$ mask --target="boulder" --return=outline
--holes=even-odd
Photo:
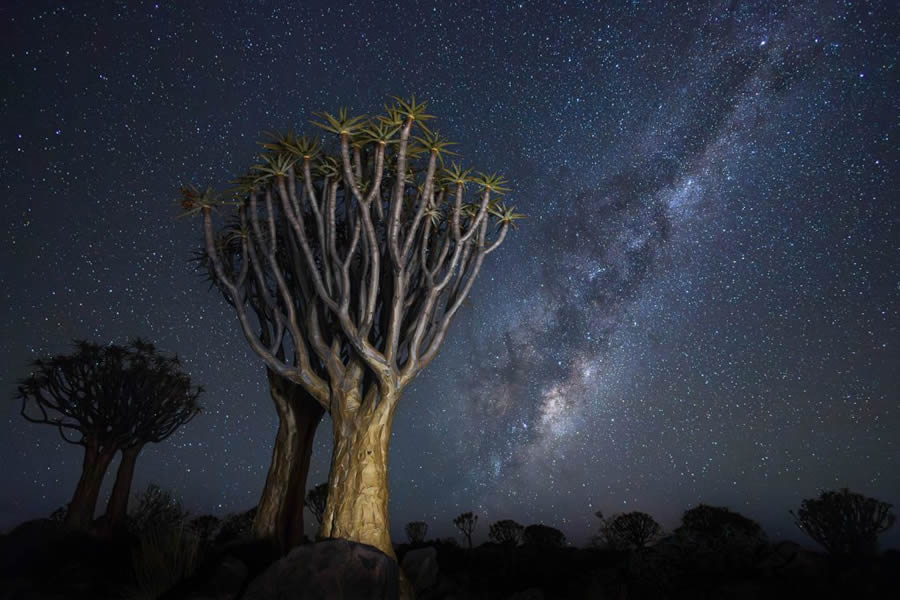
[[[439,572],[437,558],[437,550],[433,547],[426,547],[407,552],[402,561],[402,569],[417,594],[418,594],[432,587],[437,583]]]
[[[344,540],[327,540],[318,543],[297,547],[251,582],[241,600],[334,600],[364,598],[375,600],[399,600],[398,564],[393,559],[372,546]]]

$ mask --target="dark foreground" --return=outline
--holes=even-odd
[[[414,547],[396,547],[405,574],[415,586],[418,600],[663,599],[708,599],[885,598],[900,597],[900,552],[892,550],[875,557],[834,559],[787,542],[740,548],[726,541],[698,542],[670,537],[644,550],[619,552],[590,548],[483,545],[468,551],[449,541],[435,541]],[[0,600],[126,599],[257,600],[355,598],[397,598],[397,564],[373,548],[340,540],[300,546],[281,561],[264,543],[238,540],[192,546],[189,553],[182,542],[156,545],[169,551],[155,554],[144,540],[125,534],[108,538],[64,533],[56,522],[41,520],[27,523],[0,538]]]

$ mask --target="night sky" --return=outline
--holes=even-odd
[[[180,356],[195,383],[205,384],[204,413],[163,443],[147,447],[138,462],[134,491],[152,481],[175,491],[192,512],[226,514],[256,505],[268,466],[277,423],[260,359],[251,353],[232,310],[187,261],[200,242],[200,222],[176,218],[178,186],[186,182],[221,187],[252,164],[262,130],[310,130],[311,112],[347,106],[360,113],[377,113],[392,94],[427,99],[441,132],[456,140],[465,164],[505,174],[514,184],[509,201],[528,217],[486,264],[438,357],[413,384],[398,408],[390,456],[391,522],[396,542],[408,521],[426,520],[430,536],[451,536],[453,516],[468,509],[480,514],[477,543],[496,519],[553,524],[579,545],[597,530],[594,512],[648,511],[671,531],[683,510],[701,502],[729,507],[761,522],[771,537],[803,540],[787,512],[824,489],[848,488],[900,506],[900,68],[900,9],[896,2],[354,2],[29,2],[3,2],[0,179],[5,229],[0,272],[0,391],[6,399],[0,417],[0,531],[51,512],[69,500],[80,472],[82,448],[62,443],[54,428],[25,423],[12,396],[31,359],[70,350],[73,338],[120,345],[137,334]],[[309,486],[327,479],[331,428],[326,418],[317,435]],[[882,538],[883,546],[900,545],[900,526]]]

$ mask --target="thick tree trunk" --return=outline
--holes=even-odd
[[[105,474],[114,453],[107,450],[99,450],[95,444],[87,444],[85,448],[82,473],[72,498],[69,504],[64,522],[64,527],[71,530],[89,530],[92,523],[99,493]]]
[[[136,461],[144,445],[137,445],[122,450],[122,455],[113,489],[107,505],[104,521],[104,527],[108,533],[114,531],[124,526],[132,484]]]
[[[279,427],[276,437],[271,463],[254,522],[253,531],[257,537],[272,540],[282,552],[287,552],[302,541],[304,532],[303,512],[307,478],[315,432],[324,412],[320,404],[300,387],[280,377],[267,369],[270,391],[279,419]]]
[[[391,429],[392,413],[386,415],[378,409],[345,411],[338,411],[333,409],[331,413],[333,426],[333,448],[329,479],[329,492],[320,533],[321,538],[340,538],[372,545],[396,560],[390,536],[388,512],[388,449]]]

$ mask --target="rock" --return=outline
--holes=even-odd
[[[313,544],[297,547],[286,556],[275,563],[260,576],[251,582],[241,600],[332,600],[363,598],[375,600],[399,600],[398,574],[400,569],[395,561],[374,547],[345,540],[328,540]]]
[[[407,552],[402,561],[402,569],[417,594],[434,586],[438,580],[439,570],[437,560],[437,550],[433,547],[426,547]]]

